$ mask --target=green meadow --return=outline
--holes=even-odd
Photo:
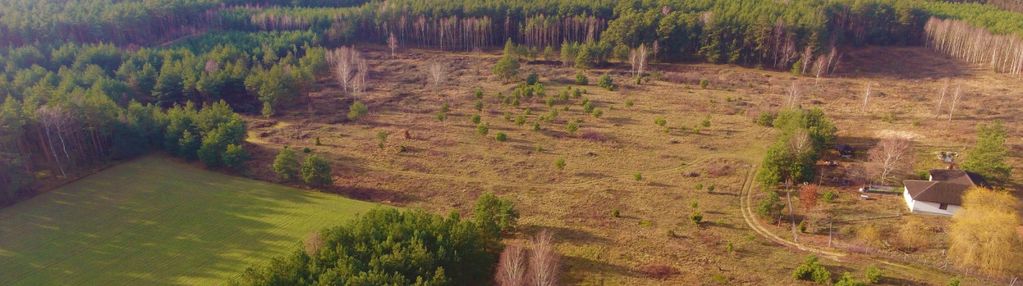
[[[0,210],[0,285],[221,285],[254,263],[266,263],[270,257],[291,251],[309,234],[323,228],[340,224],[352,217],[378,206],[370,203],[207,171],[163,156],[148,156],[118,165],[60,188]]]

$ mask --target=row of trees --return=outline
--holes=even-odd
[[[467,221],[455,213],[445,217],[420,211],[399,211],[395,209],[379,209],[373,210],[343,225],[323,230],[310,236],[300,248],[285,256],[275,258],[268,264],[250,268],[232,284],[242,285],[489,285],[502,249],[501,236],[515,227],[518,214],[511,202],[486,194],[478,200],[472,218]]]

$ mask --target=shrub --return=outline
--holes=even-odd
[[[793,278],[801,280],[813,281],[820,284],[831,284],[830,272],[822,265],[818,262],[818,258],[813,255],[809,255],[805,261],[794,270],[793,274]]]
[[[615,90],[615,85],[614,85],[612,77],[608,74],[603,74],[605,75],[600,76],[598,80],[598,86],[606,89],[611,91]]]
[[[484,97],[484,93],[482,89],[483,88],[477,87],[474,93],[475,98],[480,99],[481,99]]]
[[[574,98],[580,98],[583,94],[584,93],[583,90],[579,89],[574,89],[572,93]]]
[[[665,118],[661,117],[659,117],[655,119],[655,124],[662,127],[666,126],[667,122]]]
[[[578,71],[575,77],[575,84],[580,85],[587,85],[588,83],[588,79],[586,75],[583,71]]]
[[[301,167],[302,180],[306,183],[315,186],[323,186],[331,184],[333,179],[331,174],[332,172],[329,162],[314,154],[307,156]]]
[[[703,189],[703,185],[702,183],[698,183],[695,187],[696,190],[701,190]]]
[[[599,118],[602,117],[604,111],[597,109],[593,111],[592,114],[595,118]]]
[[[642,174],[638,172],[634,174],[633,177],[636,181],[641,181],[643,178]]]
[[[874,266],[871,266],[866,269],[866,279],[868,283],[875,284],[880,282],[882,277],[882,272],[878,267]]]
[[[322,146],[321,142],[319,137],[316,137],[314,143],[315,146]]]
[[[367,106],[360,101],[355,101],[350,107],[347,116],[348,120],[355,120],[367,114],[368,114],[368,110]]]
[[[481,118],[480,115],[472,115],[471,118],[472,123],[475,124],[479,124],[481,122]]]
[[[522,126],[523,125],[526,123],[526,117],[523,115],[517,115],[514,121],[516,125]]]
[[[759,114],[755,120],[755,123],[761,126],[768,127],[773,127],[773,122],[777,116],[777,113],[769,112],[763,112]]]
[[[389,133],[384,131],[379,131],[376,136],[379,142],[378,141],[378,146],[380,149],[384,149],[388,136],[389,138]]]
[[[835,286],[864,286],[867,284],[854,278],[852,274],[846,271],[834,285]]]
[[[634,101],[630,99],[625,102],[626,107],[630,107],[634,106]]]
[[[507,82],[511,81],[518,75],[519,69],[519,64],[517,59],[511,55],[506,54],[493,66],[492,72],[501,80]]]
[[[838,194],[834,191],[831,190],[824,192],[822,197],[826,203],[833,203],[837,198]]]
[[[555,161],[555,167],[560,170],[563,170],[566,166],[566,162],[564,158],[560,158]]]
[[[711,125],[711,120],[709,115],[702,120],[701,125],[701,126],[705,128],[709,128]]]
[[[303,147],[302,152],[306,154],[308,154],[312,152],[312,150],[311,149],[307,147]]]
[[[702,89],[707,89],[709,85],[709,81],[705,79],[701,79],[703,80],[700,80],[699,84]]]
[[[526,80],[526,84],[529,85],[534,85],[538,83],[539,82],[539,78],[537,74],[535,72],[531,72],[527,75]]]
[[[249,159],[248,153],[244,149],[241,145],[228,144],[224,152],[223,157],[223,162],[226,167],[236,170],[242,170],[244,167],[244,162]]]
[[[534,123],[532,126],[532,130],[534,131],[538,131],[542,130],[542,129],[539,123]]]
[[[443,112],[438,112],[435,117],[438,121],[445,121],[447,117],[447,113]]]
[[[595,108],[592,102],[590,101],[586,101],[583,105],[584,112],[588,113],[592,113]]]
[[[479,123],[477,126],[477,133],[480,135],[487,135],[489,131],[489,125],[486,123]]]
[[[959,278],[958,277],[954,277],[950,279],[947,284],[949,286],[960,286],[961,282]]]
[[[578,122],[574,121],[570,121],[566,126],[566,130],[567,130],[569,134],[573,135],[578,131],[579,127],[579,126]]]
[[[474,109],[478,111],[482,111],[484,107],[484,104],[482,100],[477,100],[474,105]]]
[[[506,134],[502,132],[498,132],[495,137],[496,140],[500,142],[504,142],[508,140],[508,138]]]
[[[691,222],[695,225],[700,225],[703,220],[703,216],[701,212],[697,210],[695,210],[691,213],[690,218]]]
[[[798,225],[798,228],[801,233],[806,233],[807,231],[808,225],[806,220],[802,220]]]
[[[617,209],[613,209],[611,213],[611,216],[615,218],[619,218],[621,217],[620,210],[616,208]]]
[[[713,191],[717,188],[716,187],[715,185],[711,185],[707,187],[708,192],[715,192]]]

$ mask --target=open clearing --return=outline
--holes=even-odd
[[[740,193],[777,131],[752,123],[755,113],[782,109],[793,81],[799,87],[798,106],[822,108],[838,127],[838,142],[860,148],[856,159],[842,161],[843,168],[858,165],[876,134],[889,131],[919,133],[917,170],[939,167],[932,154],[944,150],[963,151],[972,144],[976,124],[997,119],[1016,127],[1020,84],[1012,78],[950,60],[923,48],[866,48],[850,53],[838,74],[831,78],[795,77],[788,73],[712,64],[654,64],[652,81],[636,86],[623,63],[590,70],[585,94],[548,106],[542,98],[524,99],[519,106],[500,103],[498,94],[509,96],[518,82],[503,84],[488,75],[496,56],[491,54],[405,50],[392,60],[381,47],[363,46],[363,54],[371,63],[369,91],[348,96],[330,79],[323,79],[311,94],[273,119],[249,117],[252,176],[274,181],[269,165],[282,146],[305,148],[333,160],[336,192],[361,199],[428,209],[441,213],[454,210],[468,214],[476,197],[487,191],[515,200],[522,214],[520,240],[542,229],[554,231],[565,266],[562,283],[589,285],[626,285],[669,284],[681,285],[792,284],[791,271],[809,254],[760,237],[745,224],[740,206]],[[858,275],[873,264],[885,271],[884,285],[940,285],[956,274],[940,269],[942,241],[936,241],[935,247],[911,254],[871,252],[843,257],[841,262],[825,261],[837,277],[845,270]],[[823,189],[838,191],[838,204],[849,223],[836,224],[836,244],[856,246],[855,231],[859,221],[898,224],[902,217],[874,221],[874,217],[897,215],[904,206],[896,196],[860,202],[853,185],[830,182],[846,173],[841,169],[825,171]],[[548,60],[524,63],[521,76],[535,70],[550,98],[575,85],[576,70]],[[966,93],[952,121],[933,111],[943,80],[962,85]],[[426,67],[431,62],[445,63],[448,81],[436,87],[429,84]],[[352,123],[343,118],[355,98],[369,106],[369,115]],[[916,264],[921,271],[897,269],[870,259],[875,254]],[[612,92],[595,86],[599,74],[610,73],[621,88]],[[1010,164],[1019,165],[1018,129],[1010,129]],[[782,238],[791,239],[789,224],[762,223]],[[707,222],[698,228],[688,220],[694,201]],[[471,116],[477,115],[490,126],[487,136],[479,135]],[[603,112],[599,118],[585,112],[581,105],[586,98]],[[871,82],[876,94],[863,108],[862,91]],[[480,112],[472,91],[479,86],[484,92]],[[566,131],[567,123],[581,121],[577,134]],[[451,107],[444,121],[436,118],[445,103]],[[505,143],[493,139],[498,131],[509,135]],[[390,133],[380,149],[378,132]],[[821,234],[803,237],[816,245]],[[927,218],[943,226],[948,218]],[[556,168],[557,159],[565,159],[565,169]],[[659,117],[667,120],[664,128],[654,123]],[[556,110],[553,121],[541,119]],[[542,131],[531,130],[538,121]],[[765,194],[756,190],[755,200]],[[514,122],[521,115],[525,124]]]
[[[0,285],[220,285],[253,263],[266,263],[269,258],[292,250],[308,233],[341,223],[354,215],[368,211],[376,205],[327,194],[299,190],[283,186],[211,172],[159,155],[145,157],[121,164],[68,185],[7,208],[0,209]]]

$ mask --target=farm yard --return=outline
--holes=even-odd
[[[380,206],[327,194],[297,190],[292,188],[206,171],[164,156],[154,155],[124,163],[0,211],[0,285],[105,285],[118,284],[151,285],[222,285],[250,265],[286,253],[311,233]]]

